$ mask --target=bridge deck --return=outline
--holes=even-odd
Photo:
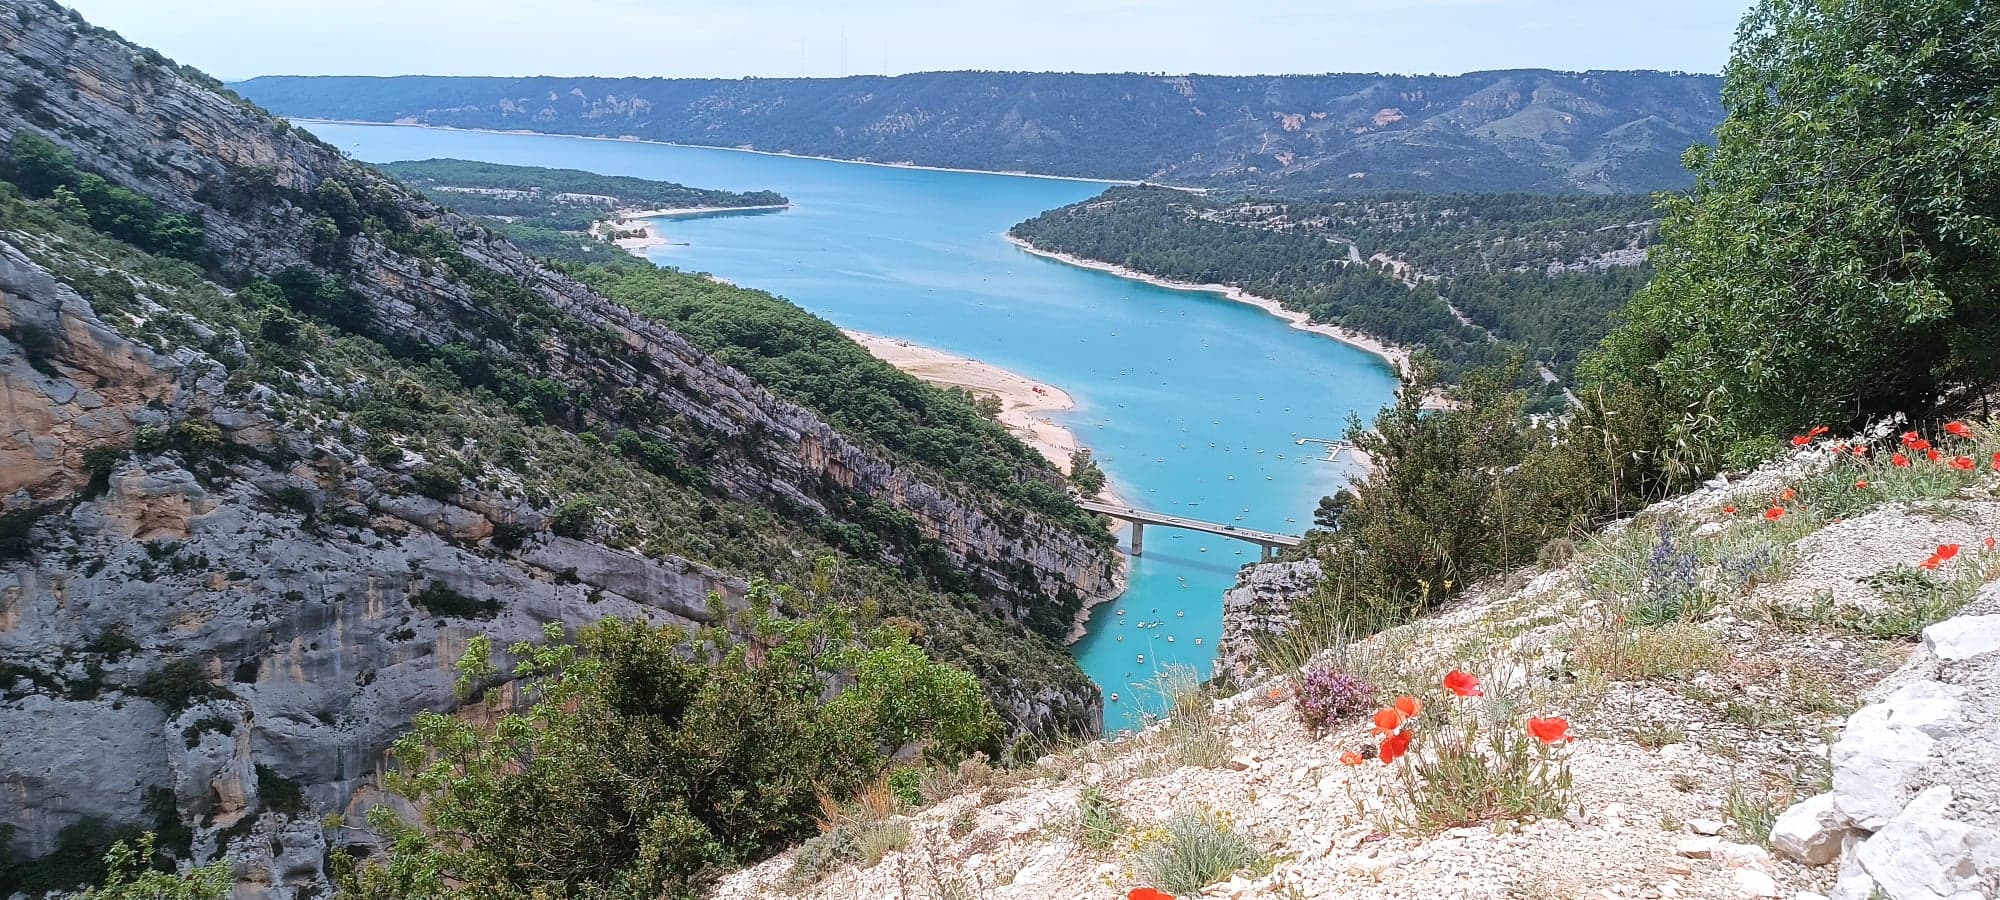
[[[1235,538],[1262,545],[1288,548],[1298,546],[1302,541],[1301,537],[1255,530],[1135,509],[1094,500],[1083,499],[1076,502],[1083,509],[1142,524],[1168,526]]]

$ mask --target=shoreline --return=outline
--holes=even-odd
[[[1286,322],[1292,328],[1327,337],[1371,354],[1401,373],[1408,368],[1411,351],[1407,348],[1391,344],[1353,330],[1327,324],[1312,323],[1308,314],[1287,309],[1274,300],[1249,293],[1241,288],[1224,284],[1203,284],[1171,280],[1116,264],[1043,249],[1011,233],[1003,238],[1024,252],[1070,265],[1093,270],[1167,289],[1218,294],[1228,300],[1252,306]]]
[[[929,383],[998,396],[1003,404],[998,420],[1020,440],[1049,460],[1062,473],[1069,473],[1069,454],[1082,446],[1073,431],[1054,422],[1047,414],[1075,409],[1074,400],[1064,390],[979,360],[963,357],[901,339],[882,336],[845,328],[842,332],[873,355],[904,372]],[[1120,565],[1113,589],[1105,594],[1084,598],[1063,644],[1072,645],[1086,636],[1093,610],[1122,596],[1127,588],[1124,567]],[[1111,503],[1130,505],[1109,482],[1097,497]],[[1114,535],[1124,530],[1126,525],[1114,519],[1108,528]]]
[[[844,328],[842,332],[874,356],[904,372],[928,383],[999,397],[1002,407],[997,420],[1066,476],[1070,470],[1070,454],[1082,447],[1073,431],[1054,422],[1048,414],[1075,409],[1074,399],[1064,390],[985,362],[949,353],[905,340]]]
[[[802,159],[909,170],[1019,177],[1125,186],[1155,183],[1137,180],[1055,175],[1018,171],[990,170],[924,165],[912,163],[870,161],[746,148],[683,143],[639,138],[634,136],[609,137],[516,129],[511,130],[432,125],[414,122],[391,122],[280,116],[288,121],[310,125],[315,123],[360,126],[428,128],[437,130],[492,134],[545,136],[586,140],[649,144],[690,149],[719,150],[795,159]],[[1156,185],[1205,194],[1208,188],[1161,184]]]
[[[617,210],[609,217],[592,223],[593,234],[599,226],[608,225],[616,231],[641,231],[641,236],[619,238],[612,241],[615,245],[643,258],[643,251],[651,247],[668,245],[669,241],[653,224],[652,219],[743,212],[781,211],[792,208],[792,203],[734,207],[691,207],[672,209],[632,210]]]

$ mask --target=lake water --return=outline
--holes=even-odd
[[[783,212],[663,220],[662,232],[677,245],[652,249],[654,261],[776,293],[844,327],[900,338],[988,362],[1066,389],[1079,406],[1059,419],[1094,451],[1119,492],[1134,506],[1241,527],[1296,534],[1307,528],[1318,499],[1338,488],[1351,473],[1296,437],[1338,438],[1351,412],[1366,416],[1392,399],[1394,375],[1378,358],[1212,294],[1163,289],[1029,255],[1002,239],[1007,228],[1044,210],[1094,196],[1106,184],[863,165],[720,150],[554,136],[456,132],[412,127],[311,124],[308,129],[366,162],[451,157],[639,176],[708,188],[779,191],[795,203]],[[1152,527],[1123,597],[1096,610],[1088,636],[1072,648],[1086,672],[1119,701],[1106,703],[1108,731],[1131,726],[1160,705],[1142,686],[1164,665],[1189,666],[1208,677],[1220,629],[1221,599],[1240,566],[1259,558],[1256,546],[1217,536]]]

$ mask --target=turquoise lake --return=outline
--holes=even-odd
[[[1044,210],[1094,196],[1105,184],[1014,176],[918,170],[665,145],[552,136],[459,132],[411,127],[308,124],[308,129],[365,162],[451,157],[655,178],[708,188],[779,191],[795,203],[787,211],[662,220],[661,230],[674,245],[650,250],[653,261],[779,294],[841,326],[896,337],[995,364],[1069,391],[1078,408],[1057,418],[1093,449],[1122,497],[1142,508],[1249,528],[1296,534],[1308,527],[1318,499],[1342,485],[1351,472],[1297,437],[1338,438],[1353,412],[1366,417],[1392,399],[1395,375],[1380,359],[1330,339],[1297,330],[1255,308],[1208,293],[1164,289],[1030,255],[1003,240],[1007,228]],[[1119,701],[1107,703],[1107,731],[1133,726],[1159,702],[1143,687],[1163,665],[1189,666],[1209,676],[1221,619],[1221,597],[1242,565],[1259,558],[1254,544],[1155,526],[1147,531],[1144,556],[1131,561],[1128,592],[1094,611],[1089,635],[1072,648],[1086,672]]]

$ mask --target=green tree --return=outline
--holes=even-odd
[[[1671,198],[1653,279],[1590,368],[1604,382],[1629,381],[1652,387],[1681,440],[1712,440],[1738,461],[1766,450],[1774,439],[1815,424],[1852,425],[1894,412],[1951,413],[1982,397],[2000,373],[2000,14],[1984,0],[1836,1],[1764,0],[1743,20],[1722,97],[1728,113],[1713,150],[1696,147],[1686,157],[1698,180],[1692,195]]]
[[[78,177],[73,155],[66,149],[38,135],[24,131],[16,134],[9,143],[10,164],[7,175],[29,196],[46,197],[58,188],[73,185]]]
[[[1095,461],[1091,450],[1087,448],[1079,448],[1072,452],[1070,460],[1071,467],[1069,478],[1071,482],[1084,497],[1092,497],[1101,492],[1107,483],[1107,476]]]
[[[218,860],[208,865],[181,872],[162,872],[148,863],[155,858],[155,836],[147,832],[134,844],[123,841],[115,843],[103,857],[108,871],[102,884],[75,895],[75,900],[221,900],[230,896],[233,886],[231,867],[227,860]]]

